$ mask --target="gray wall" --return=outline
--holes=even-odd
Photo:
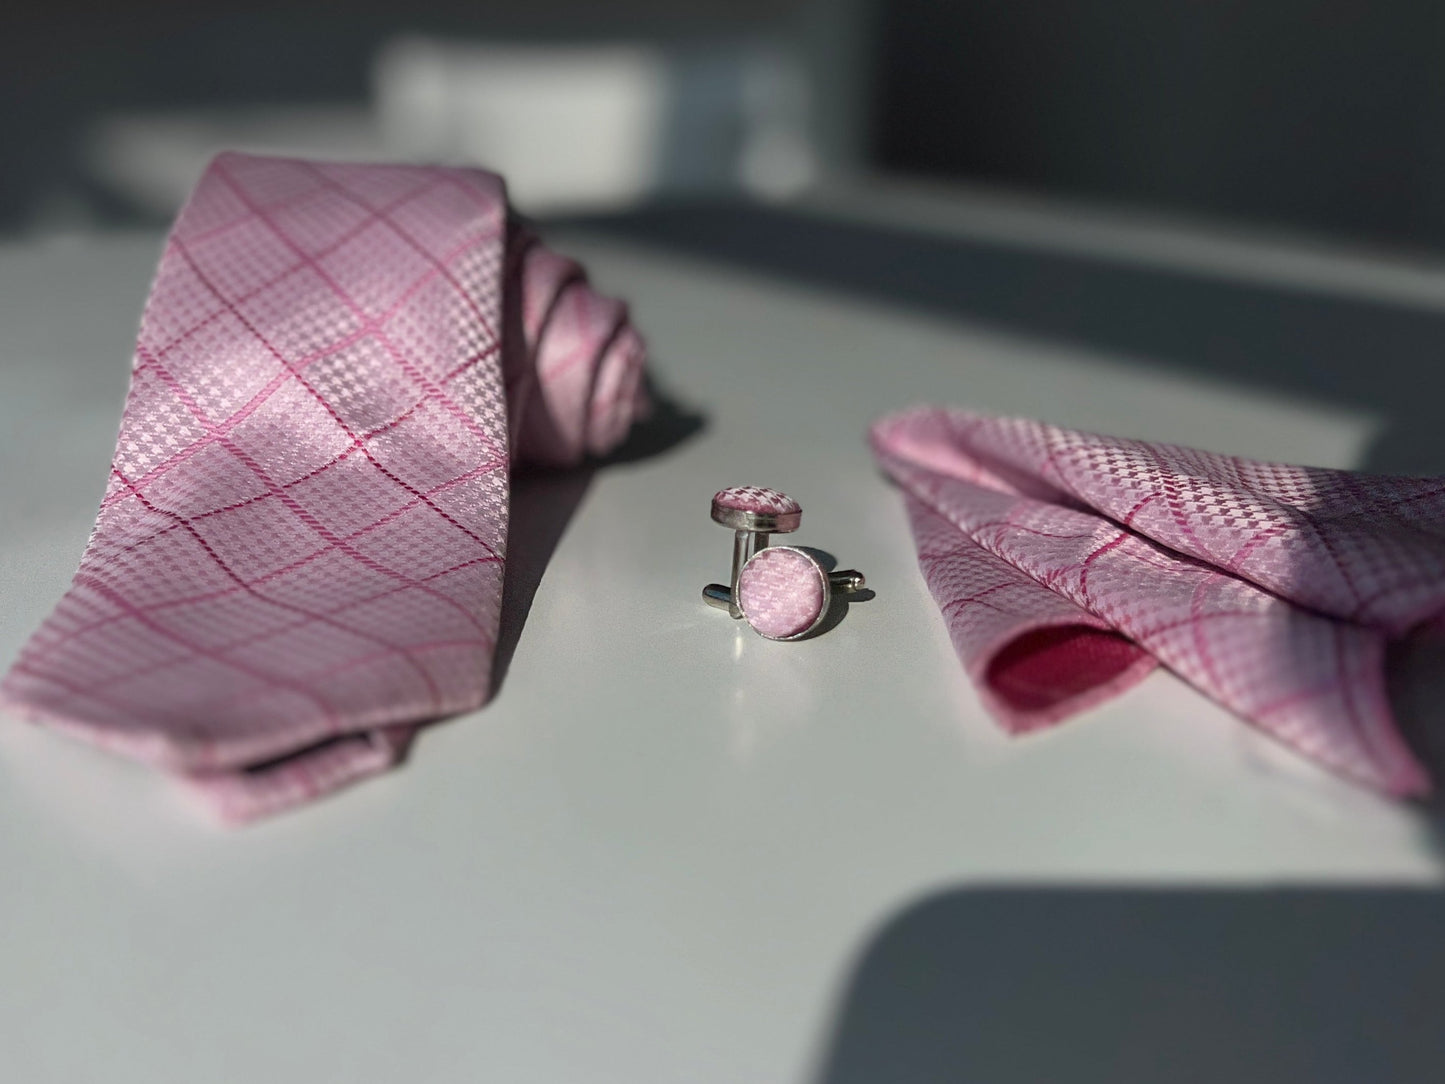
[[[875,160],[893,169],[1031,186],[1039,189],[1421,246],[1445,246],[1445,5],[1433,0],[972,0],[892,0],[876,10],[877,68],[872,150]]]
[[[371,60],[378,46],[399,33],[423,33],[467,39],[564,40],[635,39],[706,44],[764,34],[808,33],[808,0],[573,0],[252,0],[13,0],[0,17],[0,148],[0,232],[30,225],[57,201],[82,205],[90,219],[127,222],[138,214],[88,176],[81,144],[90,122],[107,112],[220,106],[274,106],[363,102],[368,96]]]

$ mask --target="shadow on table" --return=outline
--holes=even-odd
[[[1445,780],[1445,630],[1427,628],[1408,638],[1390,645],[1387,653],[1386,670],[1391,707],[1405,739],[1436,782],[1438,792],[1417,803],[1423,822],[1438,853],[1445,857],[1445,799],[1439,792],[1440,783]]]
[[[1361,467],[1381,472],[1426,474],[1445,471],[1445,429],[1438,420],[1445,383],[1445,313],[1377,300],[1319,293],[1118,262],[1109,259],[839,220],[776,206],[679,204],[571,223],[634,240],[940,316],[998,325],[1016,332],[1123,354],[1136,361],[1313,401],[1373,411],[1387,422]]]
[[[846,619],[851,604],[871,601],[876,597],[876,593],[866,586],[857,590],[849,591],[836,590],[831,593],[829,607],[818,627],[800,639],[814,639],[824,635],[833,630]],[[826,572],[834,572],[838,567],[838,558],[829,552],[815,547],[799,546],[798,548],[812,555],[821,565]]]
[[[491,696],[495,696],[503,685],[542,576],[567,527],[599,469],[663,455],[701,432],[707,423],[704,415],[683,406],[649,377],[648,386],[654,407],[650,416],[635,426],[625,441],[609,455],[568,471],[517,470],[512,477],[507,558],[497,646],[493,663]]]
[[[936,1084],[945,1080],[985,1084],[1238,1084],[1424,1084],[1445,1079],[1445,1032],[1439,1012],[1445,986],[1445,893],[1378,889],[1248,891],[1019,888],[951,891],[911,907],[888,923],[868,944],[850,980],[816,1084]]]

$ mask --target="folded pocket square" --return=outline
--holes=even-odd
[[[871,443],[881,465],[903,490],[923,573],[948,625],[955,649],[989,709],[1009,731],[1022,732],[1054,723],[1127,688],[1159,664],[1276,738],[1348,779],[1403,797],[1430,791],[1430,776],[1400,735],[1385,689],[1385,646],[1445,613],[1445,479],[1380,476],[1256,461],[1164,444],[1089,434],[1025,419],[996,418],[953,409],[923,407],[883,418],[871,430]]]

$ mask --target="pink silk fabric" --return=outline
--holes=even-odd
[[[1400,735],[1387,698],[1384,675],[1385,644],[1445,614],[1445,479],[1389,477],[1253,461],[1181,447],[1084,433],[1030,421],[926,407],[883,418],[870,433],[875,456],[904,492],[923,572],[948,626],[956,651],[990,711],[1013,733],[1046,726],[1124,690],[1161,663],[1217,702],[1338,774],[1400,797],[1429,792],[1430,777]]]
[[[803,554],[788,547],[770,546],[757,552],[747,563],[739,576],[737,594],[738,604],[750,626],[763,636],[778,639],[796,636],[813,627],[822,615],[824,606],[824,574],[816,563]]]
[[[277,812],[386,769],[401,758],[419,723],[480,706],[490,694],[508,533],[509,467],[521,463],[567,466],[617,445],[644,407],[643,348],[621,304],[594,294],[577,265],[550,252],[510,219],[501,178],[472,169],[327,163],[225,154],[213,161],[172,229],[141,322],[130,390],[100,515],[71,587],[0,685],[6,707],[126,755],[175,771],[226,821]]]

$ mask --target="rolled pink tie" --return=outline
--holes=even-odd
[[[578,266],[551,253],[509,218],[502,179],[477,169],[339,164],[230,154],[215,158],[172,229],[141,323],[130,391],[100,516],[71,587],[0,685],[6,707],[98,744],[181,774],[223,819],[240,821],[290,807],[395,765],[421,722],[478,707],[489,697],[506,556],[510,467],[520,462],[565,466],[614,447],[644,408],[643,347],[622,305],[593,293]]]
[[[1051,724],[1127,688],[1161,663],[1207,695],[1298,751],[1353,781],[1400,796],[1426,793],[1432,781],[1399,732],[1385,690],[1385,646],[1445,614],[1445,480],[1369,475],[1248,460],[1170,445],[1094,435],[1038,423],[926,406],[881,419],[870,434],[878,461],[903,489],[925,576],[961,660],[991,712],[1012,732]]]

